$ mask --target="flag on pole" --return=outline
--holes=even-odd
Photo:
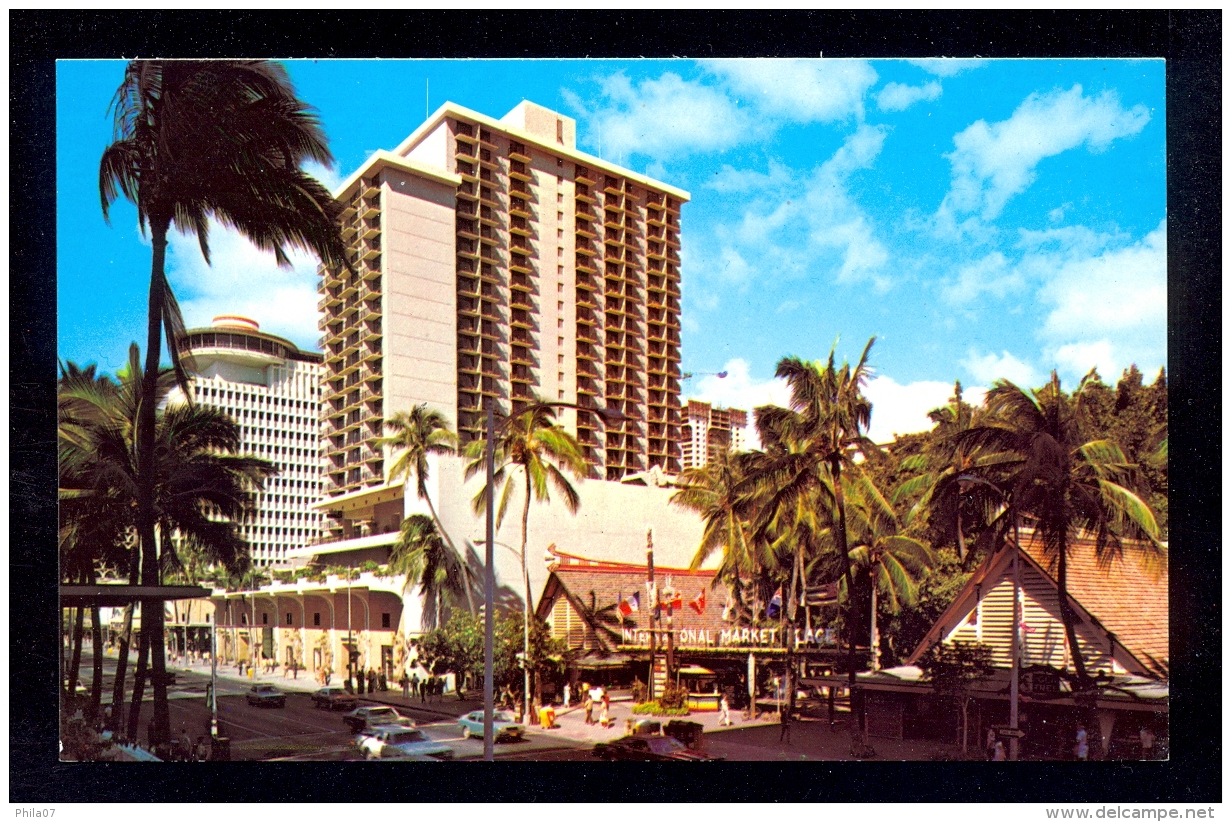
[[[704,612],[706,605],[705,591],[703,589],[694,600],[689,603],[690,607],[699,615]]]
[[[667,603],[670,608],[674,609],[678,609],[682,608],[682,593],[677,589],[673,589],[668,592],[664,592],[667,594]]]
[[[782,603],[783,601],[781,587],[774,594],[767,608],[767,618],[774,619],[778,617],[781,612]]]
[[[639,593],[635,592],[629,598],[620,600],[619,609],[621,615],[626,617],[631,614],[639,611]]]

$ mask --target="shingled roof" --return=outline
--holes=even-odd
[[[627,617],[636,628],[648,628],[646,569],[642,567],[589,560],[553,550],[558,558],[537,608],[538,616],[546,618],[555,599],[562,593],[574,603],[589,606],[590,592],[594,592],[598,607],[619,603],[620,599],[640,593],[641,609]],[[655,571],[655,578],[660,594],[669,576],[682,598],[682,607],[673,611],[673,626],[678,629],[701,629],[720,630],[730,626],[722,620],[726,588],[711,589],[716,571],[658,567]],[[688,605],[704,591],[706,603],[700,614]]]
[[[1165,673],[1169,666],[1169,624],[1168,573],[1166,560],[1152,557],[1141,547],[1125,542],[1123,555],[1102,566],[1097,562],[1093,540],[1079,540],[1072,548],[1067,562],[1068,590],[1071,598],[1116,637],[1117,641],[1145,665],[1159,673]],[[1056,568],[1044,557],[1041,540],[1023,537],[1023,550],[1054,583]]]

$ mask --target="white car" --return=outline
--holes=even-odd
[[[366,759],[396,759],[429,757],[435,759],[453,759],[453,751],[448,745],[432,740],[421,730],[399,726],[375,726],[356,738],[357,746]]]

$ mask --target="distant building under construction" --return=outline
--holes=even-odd
[[[703,467],[718,454],[729,449],[737,451],[745,450],[748,414],[745,410],[716,408],[709,403],[689,399],[686,411],[686,421],[682,428],[681,447],[683,468]]]

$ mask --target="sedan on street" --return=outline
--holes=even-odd
[[[431,757],[437,759],[453,759],[453,751],[448,745],[432,740],[421,730],[399,726],[376,726],[356,738],[355,742],[360,751],[369,759],[399,759],[411,757]]]
[[[256,684],[251,687],[246,695],[247,704],[262,707],[284,708],[286,703],[286,694],[280,691],[271,685],[263,684]]]
[[[496,711],[493,715],[493,728],[495,741],[519,741],[524,737],[525,727],[516,721],[512,714],[504,711]],[[482,738],[484,734],[484,711],[475,711],[458,718],[458,722],[464,738]]]
[[[329,710],[342,709],[354,709],[358,703],[353,695],[347,693],[343,687],[325,687],[313,693],[312,700],[315,707]]]
[[[599,743],[595,747],[592,755],[606,760],[629,761],[717,761],[722,759],[689,748],[675,738],[667,736],[631,735],[608,743]]]
[[[343,716],[343,719],[352,732],[359,733],[370,727],[398,725],[406,727],[414,727],[414,721],[407,717],[403,716],[394,708],[387,706],[364,706],[355,709]]]

